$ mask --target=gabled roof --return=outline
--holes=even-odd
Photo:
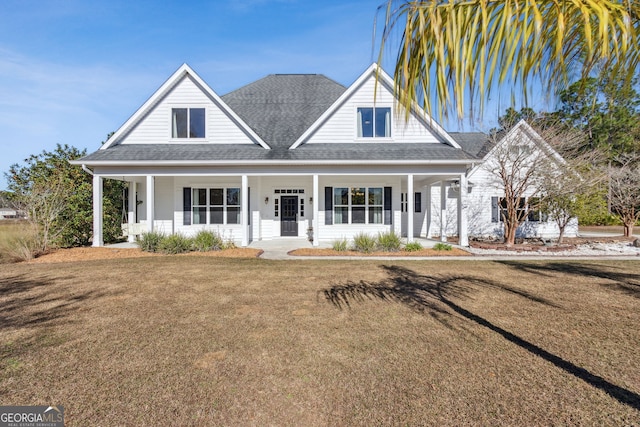
[[[185,77],[189,75],[200,87],[218,106],[221,110],[225,113],[256,143],[266,149],[271,148],[230,108],[225,103],[189,66],[185,63],[175,72],[165,82],[113,135],[109,139],[101,148],[101,150],[107,149],[117,143],[121,137],[127,134],[149,111],[155,107],[160,100],[164,97]]]
[[[347,88],[322,75],[314,74],[272,74],[223,96],[224,102],[230,107],[268,144],[273,148],[280,147],[289,147],[322,115]]]
[[[388,88],[393,88],[393,80],[377,63],[373,63],[336,101],[309,127],[306,130],[290,147],[290,149],[295,149],[305,142],[308,137],[318,130],[332,114],[336,111],[371,77],[376,78],[383,84],[378,87],[382,88],[385,84]],[[437,136],[441,137],[444,142],[455,148],[461,148],[456,141],[452,139],[446,131],[422,109],[417,104],[413,104],[411,109],[414,114],[426,123]]]
[[[492,144],[490,144],[489,148],[484,157],[488,157],[501,144],[519,132],[523,132],[525,134],[549,156],[559,163],[564,163],[566,162],[558,152],[546,142],[547,141],[522,118],[519,122],[510,129],[506,131],[501,131],[497,133]]]

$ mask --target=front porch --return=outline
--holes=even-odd
[[[286,239],[290,237],[308,239],[315,248],[341,238],[351,239],[357,233],[395,232],[410,242],[417,238],[439,237],[446,242],[448,224],[455,220],[460,246],[468,246],[468,236],[466,208],[466,190],[455,193],[455,218],[450,218],[451,183],[455,182],[458,188],[466,188],[466,173],[458,168],[452,171],[442,167],[434,167],[428,172],[421,168],[414,173],[404,173],[382,170],[378,173],[372,173],[371,168],[363,173],[326,171],[315,173],[255,173],[251,174],[173,173],[119,174],[94,171],[94,246],[102,246],[102,188],[104,179],[116,179],[128,182],[127,222],[123,227],[129,242],[134,242],[140,234],[154,231],[166,234],[179,233],[192,236],[202,229],[215,231],[244,248],[256,242]],[[440,199],[438,203],[431,203],[434,196]]]

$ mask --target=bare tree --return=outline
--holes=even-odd
[[[59,216],[66,206],[66,195],[64,190],[64,186],[60,179],[51,179],[48,181],[39,182],[33,184],[28,192],[15,197],[14,206],[17,210],[25,212],[27,216],[26,220],[30,227],[33,239],[32,243],[35,247],[32,248],[34,255],[45,252],[49,249],[54,241],[64,230],[65,224],[60,224],[58,220]]]
[[[504,196],[500,198],[498,204],[499,214],[504,226],[504,242],[508,245],[514,245],[517,228],[527,219],[531,210],[540,209],[541,181],[551,172],[550,161],[551,153],[542,145],[540,136],[525,122],[521,122],[508,132],[504,133],[495,133],[491,136],[494,146],[487,162],[484,166],[493,178],[495,187],[504,191]]]
[[[601,164],[606,155],[603,151],[596,149],[585,151],[584,148],[587,137],[583,131],[558,125],[551,125],[540,131],[540,135],[558,152],[564,156],[561,162],[555,162],[554,169],[542,177],[539,184],[542,198],[540,198],[542,211],[558,225],[559,233],[557,243],[562,244],[566,228],[572,219],[576,218],[579,210],[578,197],[593,191],[593,189],[604,181],[606,176],[605,171],[595,165]]]
[[[610,168],[610,191],[612,212],[619,217],[624,226],[624,235],[627,237],[633,236],[633,227],[640,218],[640,154],[622,156],[618,160],[621,166]]]

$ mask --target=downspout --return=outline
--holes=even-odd
[[[83,170],[93,176],[95,174],[84,164],[81,165]]]

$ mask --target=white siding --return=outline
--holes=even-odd
[[[193,143],[215,143],[252,144],[252,140],[238,126],[206,93],[188,74],[180,80],[138,123],[134,128],[130,130],[122,140],[120,144]],[[184,107],[205,108],[206,127],[204,139],[181,139],[177,140],[171,138],[171,108],[186,108]]]
[[[406,122],[403,114],[392,114],[392,129],[391,138],[357,138],[357,129],[356,116],[358,107],[390,107],[395,111],[393,91],[385,85],[379,84],[377,91],[374,95],[375,87],[375,77],[372,75],[332,114],[305,143],[345,143],[360,142],[364,143],[399,142],[441,143],[438,139],[425,124],[423,120],[413,116]]]

